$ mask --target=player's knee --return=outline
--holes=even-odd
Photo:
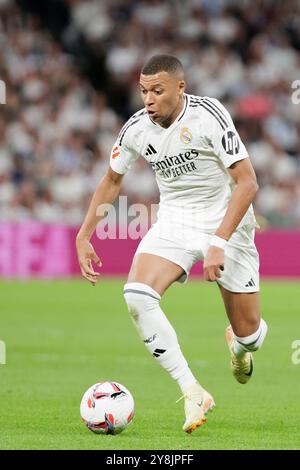
[[[138,317],[141,313],[149,312],[153,309],[157,308],[160,300],[159,294],[146,284],[138,283],[127,283],[124,287],[124,296],[129,312],[134,318]]]

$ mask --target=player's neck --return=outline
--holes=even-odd
[[[160,122],[161,127],[166,128],[170,127],[177,118],[181,113],[183,109],[185,101],[185,96],[183,95],[184,96],[180,97],[178,104],[172,114],[161,123]]]

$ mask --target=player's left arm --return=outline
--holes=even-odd
[[[253,200],[258,189],[255,172],[253,168],[247,151],[236,129],[232,119],[226,108],[217,100],[213,98],[206,100],[206,105],[210,110],[207,116],[207,133],[216,156],[219,158],[221,164],[225,167],[235,183],[235,188],[231,196],[225,215],[212,240],[204,260],[204,278],[209,281],[214,281],[221,276],[221,272],[224,268],[225,251],[224,250],[227,242],[243,218]]]
[[[258,190],[258,186],[256,176],[253,167],[249,158],[247,158],[236,162],[230,167],[227,170],[234,181],[236,185],[229,202],[228,207],[222,222],[215,234],[223,239],[228,240],[236,229],[252,202]]]
[[[236,185],[229,202],[227,210],[221,224],[214,235],[218,237],[226,242],[231,236],[238,226],[253,200],[258,190],[258,186],[255,173],[249,158],[245,158],[234,163],[227,169],[234,181]],[[214,281],[221,276],[221,272],[224,268],[224,249],[220,246],[210,245],[204,261],[204,279],[210,281]]]

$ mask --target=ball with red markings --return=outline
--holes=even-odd
[[[80,407],[80,414],[83,421],[90,430],[99,434],[117,434],[123,431],[133,419],[134,413],[134,401],[132,396],[128,389],[121,384],[116,382],[107,381],[94,384],[84,393]]]

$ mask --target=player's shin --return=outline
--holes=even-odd
[[[175,379],[183,392],[189,387],[197,381],[189,368],[178,343],[176,332],[161,309],[159,304],[161,297],[156,291],[147,285],[142,283],[127,283],[124,288],[124,295],[128,308],[130,314],[145,345],[149,351],[156,359],[160,364],[164,368],[169,372],[173,379]]]

